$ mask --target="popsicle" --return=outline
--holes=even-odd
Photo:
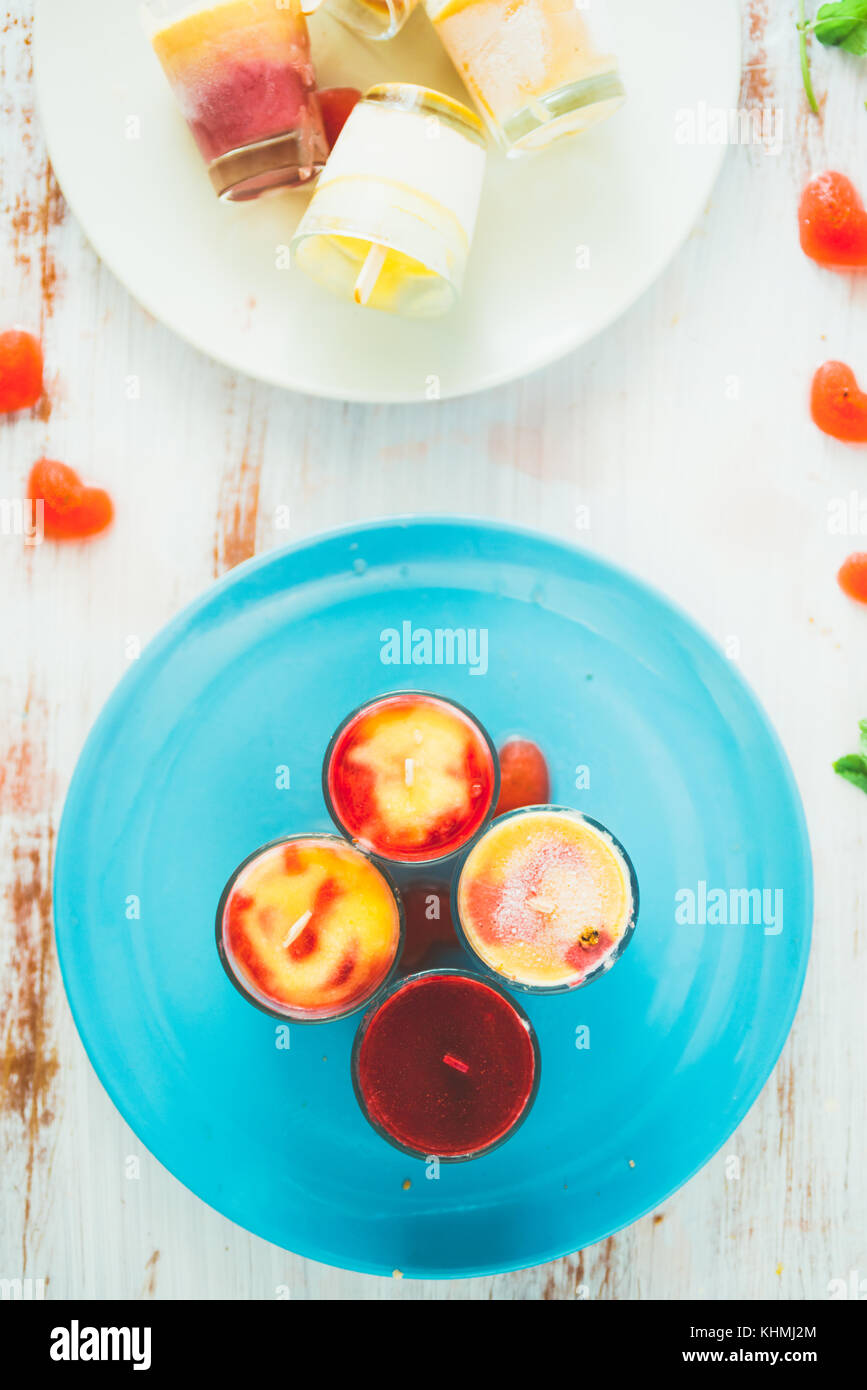
[[[511,156],[542,147],[567,134],[579,132],[612,114],[626,97],[615,56],[596,39],[604,0],[595,0],[592,10],[571,0],[425,0],[427,12],[445,47],[496,138]]]
[[[481,1156],[511,1137],[528,1114],[537,1093],[540,1071],[539,1050],[532,1027],[524,1012],[498,988],[466,972],[429,972],[414,975],[397,985],[365,1016],[353,1050],[353,1081],[362,1111],[379,1134],[397,1147],[417,1157],[457,1161]]]
[[[396,961],[402,938],[402,913],[398,897],[383,873],[361,852],[334,835],[294,836],[259,849],[234,872],[222,896],[217,913],[217,942],[221,960],[232,982],[248,1000],[270,1014],[315,1023],[342,1017],[365,1005],[386,981]]]
[[[498,782],[496,753],[484,729],[472,715],[451,701],[422,692],[398,692],[372,700],[348,717],[335,734],[326,753],[323,770],[323,790],[331,816],[346,836],[381,859],[405,863],[432,863],[452,856],[470,842],[490,817],[496,801]]]
[[[577,988],[607,971],[621,955],[634,932],[638,909],[638,885],[632,865],[624,849],[603,826],[576,811],[558,807],[537,807],[515,811],[496,819],[466,855],[456,883],[454,916],[466,946],[481,964],[513,984],[532,991],[559,991]]]
[[[486,161],[483,127],[477,116],[460,103],[431,90],[407,84],[384,84],[370,89],[352,111],[338,139],[291,245],[297,265],[320,285],[356,305],[417,317],[437,316],[452,308],[460,294],[475,227]]]
[[[328,146],[318,103],[307,26],[299,0],[231,0],[196,6],[184,0],[146,0],[142,13],[155,50],[199,148],[218,196],[229,201],[249,201],[277,188],[303,185],[315,177],[328,158]]]

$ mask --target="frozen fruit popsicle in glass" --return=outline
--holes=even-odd
[[[298,0],[227,0],[202,6],[180,0],[146,0],[142,10],[153,46],[204,159],[217,195],[229,201],[248,201],[274,189],[303,185],[315,177],[327,159],[328,147],[318,103],[306,21]]]
[[[385,84],[372,88],[350,113],[292,243],[297,265],[323,287],[359,305],[417,317],[436,316],[446,311],[458,300],[473,237],[486,162],[483,128],[477,116],[460,103],[431,90],[407,84]]]
[[[267,1013],[304,1022],[321,1022],[343,1017],[366,1004],[386,982],[396,962],[402,941],[403,919],[400,901],[387,877],[364,854],[335,835],[298,835],[267,845],[245,860],[230,878],[218,906],[216,926],[218,952],[229,977],[244,997]]]
[[[445,47],[493,133],[511,156],[546,146],[563,135],[578,132],[614,113],[625,97],[616,58],[599,39],[607,21],[606,0],[494,0],[425,0],[427,12]]]
[[[585,985],[607,971],[622,954],[634,932],[638,911],[638,886],[633,866],[621,844],[601,824],[567,808],[548,806],[517,810],[497,818],[468,852],[455,882],[453,916],[466,946],[481,964],[513,986],[535,992],[561,992]]]
[[[509,1139],[530,1112],[540,1080],[540,1051],[530,1021],[518,1005],[496,986],[464,971],[429,971],[411,976],[394,987],[364,1018],[353,1049],[353,1083],[362,1111],[380,1135],[398,1148],[419,1158],[437,1157],[450,1163],[480,1157]]]
[[[423,692],[401,691],[369,701],[345,720],[331,740],[323,764],[323,791],[331,817],[347,837],[381,859],[404,864],[429,864],[448,859],[466,846],[489,820],[498,794],[498,768],[495,750],[486,732],[472,715],[454,702]]]

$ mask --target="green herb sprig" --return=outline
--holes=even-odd
[[[805,89],[812,112],[818,114],[819,108],[812,82],[808,44],[808,35],[814,35],[824,46],[837,47],[860,56],[867,55],[867,0],[840,0],[822,5],[813,21],[808,23],[806,16],[805,0],[799,0],[799,18],[798,23],[801,69]]]
[[[859,752],[842,757],[833,764],[833,769],[836,773],[867,793],[867,718],[859,722],[860,738]]]

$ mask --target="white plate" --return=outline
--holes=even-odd
[[[678,140],[679,112],[735,106],[741,53],[736,0],[608,0],[629,100],[609,122],[547,151],[512,162],[492,153],[462,304],[440,321],[413,322],[344,304],[279,262],[307,199],[288,192],[249,206],[220,205],[139,22],[137,0],[38,0],[35,42],[38,101],[49,152],[62,189],[98,253],[148,311],[212,357],[260,379],[321,396],[370,402],[419,400],[464,394],[506,382],[557,359],[607,326],[653,282],[691,229],[705,204],[721,162],[722,145]],[[398,40],[366,45],[321,13],[310,23],[320,84],[360,86],[387,79],[419,82],[466,97],[423,12],[418,11]]]

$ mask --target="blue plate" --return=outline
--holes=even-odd
[[[114,693],[87,742],[69,793],[58,844],[55,891],[57,941],[64,979],[79,1032],[103,1084],[140,1139],[190,1189],[220,1212],[272,1242],[314,1259],[366,1272],[424,1277],[469,1276],[534,1265],[598,1241],[655,1207],[706,1162],[744,1117],[775,1063],[793,1019],[808,957],[812,903],[810,856],[802,809],[787,761],[766,717],[735,669],[684,616],[641,583],[596,558],[540,536],[482,523],[420,519],[381,523],[316,539],[241,566],[187,609],[151,644]],[[382,691],[409,685],[450,695],[476,712],[497,741],[516,730],[536,737],[551,758],[553,801],[575,805],[612,828],[631,853],[641,886],[641,919],[631,947],[611,973],[587,989],[551,998],[523,997],[543,1048],[542,1083],[533,1113],[512,1141],[486,1158],[429,1174],[424,1165],[392,1149],[367,1126],[354,1100],[348,1063],[357,1020],[291,1029],[289,1049],[277,1045],[279,1024],[246,1004],[226,978],[214,948],[213,913],[228,874],[253,848],[284,833],[327,828],[319,765],[332,731],[353,706]],[[487,664],[418,665],[383,665],[382,655],[403,655],[382,633],[413,629],[487,632]]]

